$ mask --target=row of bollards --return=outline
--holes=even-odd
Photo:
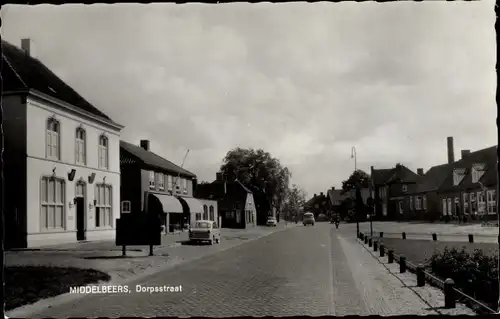
[[[445,308],[456,308],[456,293],[454,287],[454,281],[448,277],[444,283]],[[370,247],[373,247],[373,251],[376,252],[378,251],[380,257],[385,257],[386,249],[383,243],[372,239],[372,238],[367,235],[360,232],[358,235],[358,238]],[[426,278],[425,269],[424,265],[421,264],[416,267],[417,287],[425,287]],[[399,273],[406,273],[407,269],[407,262],[405,256],[399,256]],[[388,264],[394,263],[394,250],[390,249],[387,252]],[[469,235],[469,242],[473,243],[473,235]],[[437,239],[437,235],[433,233],[433,240],[436,241]],[[406,239],[406,233],[402,232],[403,239]],[[383,234],[384,233],[380,232],[380,238],[383,238]]]
[[[468,234],[468,242],[470,243],[474,243],[474,238],[473,234]],[[437,241],[437,234],[435,233],[434,232],[431,236],[433,241]],[[406,240],[407,236],[406,232],[402,232],[402,239],[405,240]],[[381,231],[381,238],[383,233]]]

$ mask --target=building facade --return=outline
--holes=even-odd
[[[6,248],[24,248],[87,240],[114,238],[116,225],[115,221],[119,216],[120,198],[119,139],[122,126],[114,122],[79,95],[35,58],[30,55],[30,40],[23,39],[22,50],[2,40],[4,70],[2,72],[4,88],[2,99],[4,114],[5,146],[5,185],[5,198]]]

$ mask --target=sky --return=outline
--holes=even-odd
[[[446,136],[454,136],[455,156],[459,158],[461,149],[477,150],[497,144],[496,109],[496,53],[494,0],[472,2],[371,2],[262,4],[150,4],[1,6],[2,38],[19,46],[22,37],[34,41],[36,56],[80,94],[115,121],[125,126],[121,139],[137,144],[142,139],[150,139],[152,151],[180,165],[186,152],[190,150],[184,167],[197,175],[200,181],[212,181],[227,152],[236,147],[261,148],[269,152],[292,171],[292,182],[303,188],[311,196],[340,185],[354,170],[352,147],[356,149],[357,168],[370,172],[370,167],[389,168],[400,162],[414,171],[447,162]]]

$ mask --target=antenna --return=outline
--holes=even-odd
[[[188,149],[183,159],[181,166],[182,169],[184,165],[187,157],[190,150]],[[180,171],[174,181],[174,186],[177,191],[177,182],[180,177]],[[173,193],[173,190],[172,191]]]

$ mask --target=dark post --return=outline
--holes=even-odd
[[[456,298],[454,288],[454,281],[450,278],[449,278],[445,280],[444,286],[445,304],[445,308],[455,308],[456,304]]]
[[[405,240],[406,238],[406,234],[404,231],[402,234],[402,239]]]
[[[394,252],[391,248],[389,251],[388,249],[388,263],[391,264],[394,262]]]
[[[364,234],[360,232],[359,235],[361,240],[364,240]]]
[[[400,273],[405,273],[406,271],[406,258],[404,256],[400,256],[400,260],[399,264],[400,268]]]
[[[369,248],[370,247],[372,247],[373,241],[372,243],[372,238],[370,237],[368,241]]]
[[[432,236],[433,241],[437,241],[437,234],[433,233]]]
[[[380,257],[384,257],[385,255],[385,246],[381,243],[379,248],[380,252]]]
[[[126,247],[124,244],[122,247],[122,256],[126,256]]]
[[[360,219],[356,218],[357,233],[360,234],[359,221],[359,220]]]
[[[368,244],[368,237],[365,233],[364,238],[364,243],[367,244]]]
[[[153,252],[153,245],[150,245],[149,248],[149,256],[153,256],[154,255]]]
[[[474,243],[473,234],[469,234],[468,236],[469,240],[469,243],[473,243],[473,241]]]
[[[373,246],[374,253],[375,252],[379,251],[378,250],[378,241],[374,241]]]
[[[382,238],[383,238],[384,233],[382,232],[380,232],[379,237]]]
[[[372,237],[373,235],[373,230],[372,215],[370,211],[370,231]]]
[[[417,285],[418,287],[422,287],[425,286],[425,277],[424,266],[420,264],[421,265],[418,265],[416,270],[417,278]]]

